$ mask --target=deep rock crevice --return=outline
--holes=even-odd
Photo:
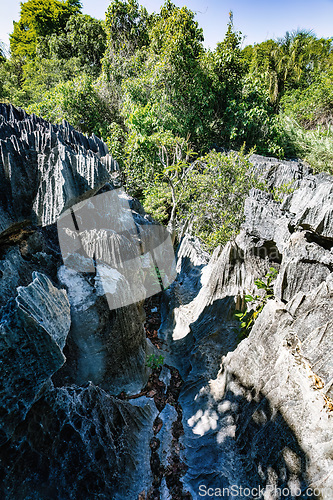
[[[245,206],[246,222],[235,242],[215,251],[209,262],[200,260],[201,254],[198,243],[186,236],[178,252],[178,277],[164,298],[163,319],[160,334],[184,380],[180,398],[183,410],[185,459],[188,469],[183,482],[195,499],[199,497],[200,488],[234,488],[236,498],[242,498],[241,488],[262,488],[262,499],[271,489],[271,498],[283,498],[278,492],[285,488],[284,498],[310,498],[315,487],[318,498],[330,499],[333,490],[332,419],[332,408],[329,395],[332,389],[332,363],[330,346],[332,342],[332,248],[330,243],[333,233],[332,205],[333,179],[326,175],[315,176],[298,162],[282,162],[256,156],[252,162],[271,188],[297,179],[296,190],[277,203],[273,198],[255,190],[251,192]],[[271,265],[279,271],[274,287],[275,299],[269,301],[259,316],[248,338],[238,343],[232,311],[241,308],[243,295],[256,293],[254,280],[263,278]]]
[[[78,268],[63,265],[55,222],[68,209],[84,199],[113,190],[111,174],[117,168],[104,143],[95,137],[87,138],[65,123],[55,126],[11,106],[0,104],[0,339],[0,497],[6,500],[92,499],[123,500],[151,499],[172,500],[199,498],[199,488],[234,488],[234,498],[242,498],[241,488],[261,488],[261,499],[276,498],[308,498],[315,487],[321,500],[331,500],[333,488],[332,418],[333,382],[332,344],[333,254],[333,179],[327,175],[315,175],[300,161],[285,162],[253,155],[253,167],[271,189],[292,183],[294,191],[276,201],[272,195],[253,189],[245,203],[245,225],[235,241],[207,256],[196,239],[186,234],[177,253],[177,277],[167,291],[145,302],[136,299],[110,311],[112,294],[124,292],[125,277],[118,272],[110,272],[106,290],[102,286],[106,266],[95,265],[97,250],[104,255],[111,246],[116,253],[125,239],[107,230],[95,231],[92,245],[93,224],[81,235],[83,252],[77,254]],[[275,298],[268,301],[256,321],[248,338],[238,341],[239,324],[232,313],[245,306],[244,294],[256,292],[254,281],[264,277],[271,265],[279,271],[274,286]],[[147,235],[154,224],[137,201],[124,194],[135,229],[142,229],[142,246],[151,244]],[[164,355],[164,366],[152,372],[145,363],[149,354]],[[267,492],[276,488],[289,490],[284,496]],[[109,217],[103,205],[101,219]],[[77,215],[84,217],[81,204]]]

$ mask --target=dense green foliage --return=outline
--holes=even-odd
[[[0,99],[12,102],[55,122],[65,119],[81,131],[101,136],[120,165],[127,190],[139,197],[148,211],[174,231],[186,225],[211,249],[218,243],[223,243],[239,229],[244,198],[249,188],[255,185],[247,154],[254,147],[257,153],[279,157],[300,157],[307,160],[316,170],[332,170],[333,150],[333,136],[330,129],[333,115],[333,60],[331,39],[319,39],[310,32],[300,31],[286,34],[284,38],[242,48],[243,35],[235,30],[231,12],[224,39],[212,50],[204,49],[203,33],[190,9],[177,7],[170,0],[166,0],[159,12],[150,14],[135,0],[111,0],[103,22],[82,14],[80,0],[28,0],[21,4],[21,13],[10,39],[11,57],[5,58],[4,50],[0,50]],[[232,150],[241,151],[238,155],[221,153]]]
[[[208,250],[212,250],[219,244],[224,244],[238,232],[243,221],[243,208],[245,199],[252,187],[262,187],[253,174],[248,155],[244,155],[243,149],[238,153],[223,153],[213,150],[194,162],[180,184],[176,188],[180,193],[177,209],[181,225],[185,224],[193,233],[197,235],[206,246]]]
[[[79,12],[81,5],[80,0],[67,0],[63,1],[57,0],[29,0],[21,4],[21,13],[19,22],[14,22],[14,30],[10,37],[11,52],[13,56],[20,56],[32,58],[36,56],[39,42],[46,37],[49,37],[55,34],[61,35],[66,26],[67,22],[72,15]]]
[[[333,104],[333,66],[325,71],[315,73],[311,82],[308,86],[302,87],[292,91],[286,92],[281,101],[281,105],[286,115],[292,117],[300,124],[307,129],[312,129],[318,125],[325,125],[326,128],[332,122]]]
[[[59,83],[49,91],[45,93],[41,101],[28,107],[28,111],[34,112],[45,117],[52,122],[59,122],[63,119],[75,124],[82,132],[93,133],[100,136],[106,136],[109,130],[109,125],[114,117],[112,110],[100,92],[98,84],[93,82],[89,75],[84,75],[68,81]]]

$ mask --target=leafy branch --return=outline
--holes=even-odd
[[[242,340],[247,337],[248,337],[255,322],[258,316],[264,307],[268,300],[275,298],[272,284],[276,279],[278,272],[275,268],[271,267],[266,275],[264,279],[257,279],[254,283],[258,290],[264,290],[264,294],[252,296],[253,295],[247,294],[244,298],[245,302],[256,304],[256,307],[245,311],[236,311],[234,315],[240,322],[240,333],[239,338]]]

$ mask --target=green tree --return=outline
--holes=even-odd
[[[151,135],[160,132],[168,131],[176,136],[185,138],[191,134],[191,141],[199,144],[199,138],[203,136],[204,125],[207,121],[205,113],[207,99],[210,87],[201,66],[201,58],[204,52],[202,44],[202,31],[194,20],[194,14],[185,7],[179,9],[168,0],[159,13],[154,16],[154,22],[149,32],[150,46],[138,52],[135,58],[135,72],[123,81],[124,110],[128,128],[142,135]]]
[[[25,105],[32,103],[37,104],[45,98],[45,94],[55,88],[58,84],[67,82],[74,79],[80,71],[81,68],[79,60],[75,58],[61,60],[44,58],[36,58],[25,63],[22,68],[23,74],[23,79],[21,86],[25,96]]]
[[[23,106],[27,104],[29,100],[27,93],[23,88],[24,78],[23,68],[24,62],[21,57],[12,57],[4,61],[0,66],[1,97],[1,99],[8,101],[14,104],[14,105]]]
[[[227,96],[231,96],[240,91],[242,79],[245,73],[245,66],[241,50],[242,34],[234,30],[232,13],[230,12],[230,17],[226,34],[223,41],[217,44],[214,54],[214,69],[220,82],[225,88]]]
[[[54,33],[59,34],[64,31],[67,23],[71,15],[80,12],[81,4],[79,0],[28,0],[21,4],[20,20],[14,23],[14,28],[13,32],[10,36],[10,45],[12,56],[21,56],[29,58],[35,58],[38,39],[50,36]]]
[[[232,13],[230,11],[230,16],[226,34],[224,40],[217,44],[216,49],[212,55],[212,61],[211,72],[213,76],[215,121],[214,125],[219,142],[226,147],[230,147],[237,135],[237,126],[235,126],[235,110],[239,105],[242,98],[243,79],[245,75],[245,65],[241,50],[241,45],[242,37],[241,33],[234,30]]]
[[[1,64],[6,61],[5,49],[4,45],[0,40],[0,64]]]
[[[125,52],[133,54],[137,50],[148,43],[148,35],[149,15],[146,9],[138,4],[137,0],[112,0],[107,10],[105,22],[108,36],[108,49],[115,52]]]
[[[63,118],[80,131],[89,134],[93,133],[106,139],[109,132],[109,126],[115,119],[115,115],[109,105],[104,99],[99,90],[98,83],[94,83],[91,77],[87,75],[83,75],[70,81],[58,84],[56,87],[45,93],[42,100],[36,104],[32,104],[28,107],[28,111],[42,116],[46,119],[52,122],[61,122]]]
[[[184,137],[191,136],[191,141],[198,144],[201,137],[205,121],[205,107],[209,86],[201,67],[201,58],[204,54],[202,30],[194,19],[194,13],[185,7],[181,8],[177,7],[168,0],[161,9],[160,14],[156,16],[155,21],[150,32],[150,49],[147,64],[150,72],[151,92],[149,97],[150,103],[155,104],[158,114],[155,118],[158,125],[165,130],[164,116],[169,116],[173,118],[170,122],[170,131],[176,136]]]
[[[281,101],[281,108],[283,112],[294,119],[307,129],[315,128],[319,125],[325,125],[326,127],[333,124],[333,67],[328,70],[317,72],[315,77],[312,83],[304,88],[294,89],[286,92]]]
[[[212,151],[195,162],[196,167],[191,170],[190,177],[187,182],[187,189],[179,206],[178,215],[184,222],[188,219],[190,231],[200,238],[206,248],[211,251],[219,244],[223,245],[237,234],[244,219],[244,201],[252,187],[263,187],[255,178],[252,165],[243,148],[239,153],[232,153],[228,154]]]
[[[301,88],[308,85],[312,81],[315,70],[322,70],[326,66],[331,53],[331,39],[317,39],[311,32],[303,31],[296,31],[289,33],[288,31],[284,37],[275,41],[270,40],[254,46],[252,61],[250,65],[250,70],[256,74],[265,75],[267,85],[272,103],[277,111],[279,106],[280,99],[288,89],[297,88]]]
[[[107,47],[103,61],[103,69],[107,79],[119,88],[119,93],[121,93],[120,87],[123,80],[131,74],[132,64],[131,60],[138,50],[145,46],[148,42],[148,30],[150,23],[150,17],[146,9],[140,6],[136,0],[112,0],[106,13],[105,27],[107,35]]]
[[[40,40],[37,49],[42,56],[59,60],[59,65],[61,65],[61,60],[67,60],[73,58],[77,58],[80,66],[87,72],[91,72],[97,76],[101,68],[101,63],[106,47],[106,32],[102,21],[95,19],[88,15],[76,14],[70,17],[66,25],[64,32],[60,34],[54,33],[50,36]]]

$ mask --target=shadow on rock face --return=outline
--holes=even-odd
[[[232,317],[235,310],[235,296],[226,296],[206,306],[196,319],[191,323],[187,324],[186,310],[183,314],[182,309],[175,309],[171,318],[166,318],[165,323],[161,325],[160,334],[164,336],[169,346],[170,356],[180,372],[183,378],[198,381],[201,376],[206,380],[217,375],[221,361],[221,357],[235,350],[239,342],[239,322]]]
[[[135,406],[116,399],[92,384],[85,387],[49,388],[29,412],[24,422],[19,425],[10,441],[0,448],[0,493],[2,499],[90,499],[97,498],[105,500],[131,498],[135,498],[135,494],[132,490],[139,492],[149,484],[149,475],[143,475],[139,464],[146,467],[149,456],[149,441],[156,412],[151,400],[145,400],[142,405]],[[10,471],[5,464],[11,464]]]
[[[233,492],[235,498],[243,498],[241,492],[248,488],[253,492],[259,488],[263,495],[253,496],[257,498],[287,499],[302,498],[320,498],[315,488],[310,489],[310,482],[306,472],[307,455],[299,444],[294,432],[288,425],[280,411],[272,406],[268,397],[256,392],[254,388],[246,387],[234,376],[228,383],[229,387],[222,400],[215,401],[206,389],[191,388],[186,383],[181,399],[184,410],[185,454],[188,470],[183,482],[195,498],[199,498],[199,492],[212,487],[214,491],[225,488],[225,497],[228,491]]]
[[[179,281],[180,286],[184,286],[184,281],[187,281],[183,288],[187,291],[182,296],[182,304],[184,305],[191,302],[198,294],[200,290],[200,282],[202,271],[204,264],[193,266],[189,257],[186,256],[181,259],[181,269],[179,273],[180,278]]]

